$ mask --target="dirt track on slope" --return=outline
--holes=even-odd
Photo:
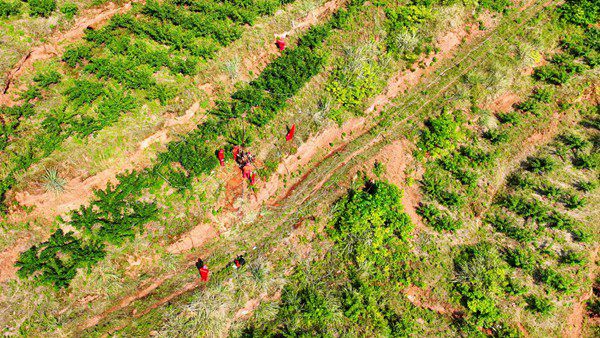
[[[340,127],[331,127],[315,136],[310,138],[299,147],[297,153],[289,156],[282,161],[275,172],[267,182],[258,182],[259,191],[246,205],[247,210],[255,210],[274,197],[279,201],[283,200],[293,192],[295,186],[288,190],[277,194],[283,183],[282,177],[287,174],[296,170],[309,163],[320,149],[328,147],[329,143],[339,139],[343,133],[350,134],[361,130],[366,131],[365,118],[355,118],[345,123]],[[388,83],[382,96],[378,96],[375,100],[377,104],[373,104],[366,112],[370,113],[381,108],[402,91],[397,88],[405,88],[414,84],[419,81],[420,77],[415,77],[412,72],[401,71],[405,76],[400,75],[393,77]],[[200,224],[167,249],[174,253],[181,253],[203,245],[207,239],[215,237],[206,233],[214,233],[214,229],[206,224]],[[123,309],[127,306],[116,306],[87,322],[78,329],[82,330],[94,326],[111,313]],[[437,54],[438,59],[452,57],[452,50],[459,46],[462,39],[450,39],[457,42],[450,44],[444,44],[446,49]],[[212,223],[224,221],[232,215],[225,215]],[[160,300],[151,307],[155,308],[163,304]],[[449,32],[447,36],[455,36],[458,32]],[[141,293],[137,299],[145,297],[147,293]],[[427,72],[418,74],[426,74],[433,71],[430,67]],[[461,30],[459,34],[467,34],[465,30]],[[320,161],[311,167],[317,167]],[[173,298],[166,297],[167,301]],[[444,36],[441,41],[446,41]],[[348,158],[344,163],[349,162]],[[315,188],[320,188],[319,184]],[[132,302],[130,300],[126,305]],[[431,66],[431,62],[427,65]]]
[[[11,222],[21,222],[38,218],[53,220],[59,215],[63,215],[85,203],[93,196],[94,189],[104,188],[108,182],[115,183],[117,175],[127,170],[142,168],[152,164],[145,151],[152,144],[165,144],[171,140],[169,129],[174,126],[182,126],[187,130],[191,130],[204,118],[196,116],[200,110],[199,102],[194,102],[182,117],[174,117],[165,121],[164,128],[152,134],[141,142],[134,153],[128,155],[120,165],[111,167],[95,175],[88,177],[78,176],[71,179],[67,182],[64,193],[56,194],[47,192],[39,194],[32,193],[25,191],[15,193],[15,198],[18,203],[25,206],[34,206],[35,210],[29,214],[22,212],[13,212],[7,216]],[[342,5],[343,1],[337,0],[331,0],[322,5],[301,19],[295,20],[292,28],[284,33],[276,34],[289,36],[304,31],[330,14]],[[276,47],[269,43],[264,52],[255,54],[243,63],[251,65],[251,69],[257,74],[267,65],[272,58],[280,54]],[[0,265],[13,266],[23,248],[16,246],[0,253]],[[3,270],[0,274],[0,283],[15,276],[16,268]],[[203,232],[198,234],[191,232],[191,236],[188,240],[194,243],[192,247],[205,241]],[[76,40],[77,34],[81,37],[86,26],[82,24],[65,38]],[[109,11],[103,12],[102,20],[97,20],[95,25],[124,9],[114,8]],[[204,84],[205,89],[210,93],[210,84]],[[183,247],[179,250],[187,250]]]
[[[313,144],[319,144],[319,140],[318,142],[319,137],[326,137],[324,138],[330,137],[328,133],[323,133],[315,137],[316,138]],[[309,147],[305,149],[305,151],[310,152],[316,152],[315,150]],[[398,85],[399,81],[392,81],[393,86],[394,85]],[[289,156],[290,162],[294,156],[297,160],[297,155]],[[140,297],[136,299],[145,297],[148,294],[140,294]],[[100,321],[103,318],[110,313],[106,313],[108,314],[102,316],[96,323]],[[113,312],[121,309],[125,307],[120,307],[122,308],[118,308],[111,312]],[[283,194],[284,197],[288,195],[287,191],[285,194]],[[346,127],[353,128],[351,124]],[[289,170],[284,166],[283,166],[285,171]],[[303,160],[308,161],[311,159],[304,159],[303,157]],[[393,91],[387,91],[385,92],[393,93]],[[260,206],[261,203],[256,204]],[[256,200],[259,201],[258,197]],[[261,187],[261,191],[262,189],[264,187]],[[390,95],[390,99],[392,98]],[[282,167],[280,164],[280,168]],[[344,128],[344,126],[341,127]],[[277,191],[277,189],[274,190]],[[129,296],[128,299],[130,299]],[[324,135],[326,136],[321,136]],[[264,194],[267,195],[269,194]],[[267,199],[269,198],[268,196]],[[266,200],[261,200],[264,201]],[[157,304],[160,305],[162,304]]]
[[[12,105],[15,103],[14,98],[14,84],[25,71],[33,68],[33,63],[37,61],[44,60],[61,55],[64,49],[63,43],[68,42],[73,42],[79,40],[83,37],[85,30],[89,27],[97,28],[107,22],[113,16],[118,13],[122,13],[128,11],[131,7],[131,3],[127,3],[121,6],[111,2],[101,7],[88,10],[76,17],[76,22],[67,32],[60,32],[49,38],[47,42],[34,48],[29,52],[10,70],[6,76],[5,85],[0,96],[0,105]]]

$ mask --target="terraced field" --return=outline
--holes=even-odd
[[[65,27],[30,45],[23,59],[9,66],[0,108],[0,240],[1,324],[5,335],[44,336],[488,336],[598,336],[598,297],[597,258],[600,217],[598,213],[598,21],[600,5],[597,1],[462,1],[262,0],[217,1],[155,0],[145,2],[98,4],[70,16]],[[33,18],[31,1],[18,12],[1,17],[4,28]],[[243,177],[237,149],[254,154],[250,179]],[[201,257],[210,270],[209,281],[202,281],[194,264]],[[234,270],[232,261],[242,254],[247,264]],[[67,16],[60,5],[46,16]],[[275,40],[286,41],[282,51]]]

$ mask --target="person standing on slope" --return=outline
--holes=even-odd
[[[203,260],[199,258],[197,262],[195,264],[199,272],[201,279],[202,282],[207,282],[209,277],[209,274],[210,272],[207,266],[207,265],[204,264]]]

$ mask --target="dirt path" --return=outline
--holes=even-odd
[[[563,332],[563,337],[582,337],[582,331],[584,318],[586,315],[586,302],[593,296],[593,286],[576,300],[572,310],[567,319],[565,328]],[[598,246],[597,248],[590,253],[588,278],[593,282],[595,280],[598,254]]]
[[[351,130],[356,130],[356,125],[363,125],[365,121],[353,120],[339,128],[324,132],[310,139],[306,144],[305,148],[299,148],[299,153],[316,154],[319,148],[328,143],[322,140],[336,139],[334,135],[341,135],[340,129],[348,128]],[[283,175],[289,171],[289,167],[297,168],[305,163],[310,162],[311,158],[301,157],[302,161],[298,161],[298,154],[286,158],[278,168],[278,172],[271,177],[275,180],[279,180],[279,175]],[[278,184],[273,183],[269,179],[269,186],[263,183],[263,186],[260,186],[259,192],[253,203],[248,203],[254,208],[259,206],[273,195],[269,192],[276,192],[278,189]],[[127,298],[128,302],[120,302],[111,312],[117,311],[124,308],[130,304],[133,300],[142,298],[148,295],[145,291]],[[202,244],[201,242],[181,247],[182,242],[177,244],[177,251],[185,251]],[[93,326],[107,316],[103,314],[88,322]],[[389,96],[390,101],[393,95],[398,94],[401,90],[395,91],[391,89],[385,91]],[[401,86],[403,81],[392,81],[391,86]],[[279,195],[284,197],[289,195],[289,191]],[[375,105],[371,111],[375,110],[377,105]],[[377,102],[385,102],[385,100],[381,100]],[[203,233],[200,229],[197,233]]]
[[[73,42],[79,40],[83,37],[85,30],[89,27],[97,28],[104,24],[113,16],[118,13],[122,13],[128,11],[131,7],[131,2],[120,5],[111,2],[101,7],[87,10],[76,18],[74,25],[67,32],[59,32],[50,37],[47,42],[34,48],[29,52],[10,70],[6,76],[5,86],[0,94],[0,105],[11,105],[15,104],[14,95],[15,84],[20,76],[27,70],[33,68],[33,62],[47,59],[61,55],[64,49],[63,42]]]
[[[48,192],[34,193],[28,191],[14,192],[14,198],[19,204],[35,208],[33,212],[13,211],[6,218],[12,222],[25,222],[30,220],[42,218],[51,221],[59,215],[63,215],[87,202],[92,198],[94,189],[104,188],[108,182],[115,183],[117,175],[127,170],[139,169],[151,165],[152,161],[149,157],[146,149],[152,145],[157,144],[164,145],[173,139],[169,131],[175,126],[190,132],[206,115],[198,116],[200,106],[199,102],[194,102],[182,117],[174,117],[166,120],[163,128],[149,136],[140,143],[135,152],[130,154],[119,163],[93,176],[88,177],[78,176],[71,179],[67,182],[64,193],[56,194]],[[293,28],[283,33],[274,35],[284,35],[288,36],[302,32],[332,13],[345,2],[341,0],[331,0],[320,6],[304,17],[294,21]],[[256,53],[242,63],[248,64],[255,74],[259,74],[272,58],[280,54],[274,45],[268,44],[264,53]],[[179,243],[180,248],[169,248],[175,252],[184,251],[201,243],[212,237],[205,234],[205,228],[190,232],[190,236],[185,240],[191,244]],[[8,266],[13,265],[22,249],[17,246],[0,253],[0,264]],[[15,276],[16,268],[3,270],[0,274],[0,283]],[[103,12],[102,20],[107,20],[111,16],[126,9],[122,7]],[[77,34],[81,35],[87,26],[82,24],[67,37],[76,40]],[[210,92],[210,84],[204,84],[205,91]],[[101,24],[99,19],[95,24]],[[128,3],[127,8],[132,7]]]
[[[409,301],[415,306],[428,309],[442,315],[449,315],[455,318],[461,318],[464,314],[459,310],[454,308],[449,304],[440,302],[432,298],[429,290],[424,290],[414,285],[412,285],[403,291],[403,292]]]
[[[281,201],[291,194],[297,185],[294,185],[289,189],[277,194],[278,190],[283,186],[283,177],[310,163],[316,154],[322,149],[327,149],[330,143],[340,139],[343,134],[350,135],[359,131],[366,131],[366,118],[360,117],[348,121],[340,127],[334,126],[310,138],[299,147],[296,153],[285,158],[279,165],[275,173],[265,182],[258,182],[259,191],[243,206],[243,210],[236,210],[236,215],[254,211],[274,196],[277,201]],[[208,239],[214,238],[217,232],[211,224],[199,224],[175,243],[168,247],[168,252],[182,253],[205,244]],[[374,104],[368,108],[366,112],[372,112],[382,108],[386,104],[396,95],[402,92],[399,88],[405,88],[404,86],[416,84],[410,81],[405,79],[414,77],[413,73],[401,71],[404,76],[395,76],[387,85],[383,95],[377,97]],[[135,299],[140,299],[146,296],[147,292],[142,292],[127,298],[128,302],[123,302],[88,321],[79,328],[82,330],[94,326],[110,314],[126,307]],[[452,57],[451,51],[461,43],[454,44],[445,44],[447,49],[440,52],[436,57]],[[213,220],[212,224],[221,224],[231,218],[231,212]],[[344,148],[343,144],[342,146],[326,155],[326,159]],[[320,188],[329,177],[327,177],[318,184],[313,187],[313,191]],[[346,159],[337,167],[341,167],[353,157]],[[321,161],[311,166],[308,172],[313,168],[318,167]],[[381,139],[377,138],[370,142],[373,144]],[[456,32],[447,33],[454,36]],[[416,83],[421,77],[416,77]],[[346,144],[353,140],[349,138]],[[467,31],[461,30],[465,35]],[[160,283],[165,282],[162,278]]]

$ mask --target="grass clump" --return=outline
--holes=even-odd
[[[66,184],[66,180],[60,176],[56,169],[45,169],[45,171],[42,178],[44,187],[48,192],[59,193],[63,192]]]

